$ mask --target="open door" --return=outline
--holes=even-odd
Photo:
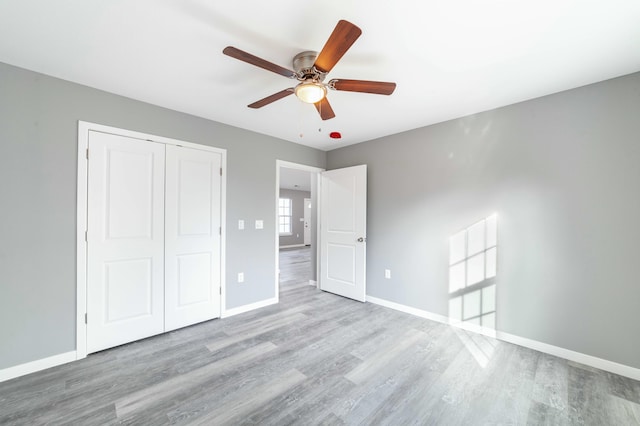
[[[321,188],[321,251],[320,286],[322,290],[363,302],[366,295],[366,165],[360,165],[351,167],[323,172],[321,174],[322,183]]]

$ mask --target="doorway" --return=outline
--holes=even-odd
[[[309,166],[276,160],[276,255],[275,294],[278,302],[280,295],[280,251],[286,248],[304,247],[305,242],[287,245],[280,242],[297,234],[292,224],[304,222],[304,208],[297,213],[293,212],[294,195],[280,195],[286,193],[287,175],[298,175],[298,182],[291,180],[289,189],[300,189],[309,175],[310,182],[311,216],[310,225],[310,250],[311,278],[308,283],[319,289],[362,302],[366,302],[366,208],[367,168],[365,164],[327,171]]]
[[[319,176],[323,169],[305,165],[278,160],[276,164],[277,173],[276,184],[276,282],[276,294],[279,299],[281,278],[290,282],[294,280],[318,287],[318,264],[319,266],[318,231],[319,207],[318,203],[319,195]]]

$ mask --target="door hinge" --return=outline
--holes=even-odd
[[[220,168],[220,176],[224,175],[223,174],[223,170],[224,169]]]
[[[222,290],[220,286],[219,289],[219,294],[222,295]]]
[[[86,158],[88,161],[89,157],[89,149],[86,149]]]
[[[85,313],[84,320],[85,320],[85,324],[88,324],[88,317],[87,313]]]
[[[222,228],[220,227],[219,227],[219,234],[220,236],[222,232]]]
[[[85,242],[88,242],[88,231],[85,231]]]

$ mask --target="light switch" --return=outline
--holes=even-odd
[[[237,278],[238,283],[243,283],[244,281],[244,274],[245,273],[242,272],[238,273]]]
[[[238,220],[238,229],[240,230],[244,230],[245,226],[245,224],[244,220]]]
[[[263,224],[263,220],[256,220],[255,223],[255,229],[263,229],[264,225]]]
[[[385,269],[384,274],[386,279],[390,279],[391,277],[391,273],[390,269]]]

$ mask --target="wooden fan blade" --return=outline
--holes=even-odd
[[[333,31],[329,38],[317,57],[314,65],[316,69],[327,74],[333,68],[338,61],[352,45],[362,33],[361,29],[348,21],[340,20]]]
[[[291,70],[285,68],[265,60],[236,48],[228,45],[223,51],[224,54],[231,57],[275,73],[282,75],[289,78],[295,78],[296,74]]]
[[[325,97],[320,101],[314,104],[322,119],[323,120],[327,120],[335,117],[335,114],[327,98]]]
[[[368,93],[386,95],[391,95],[394,91],[396,87],[396,83],[390,82],[369,81],[361,80],[333,79],[327,84],[332,88],[339,91],[347,91]]]
[[[289,88],[266,97],[247,106],[250,108],[254,108],[255,109],[260,108],[278,100],[290,95],[294,93],[294,88]]]

